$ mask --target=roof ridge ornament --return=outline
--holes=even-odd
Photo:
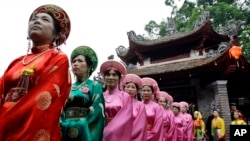
[[[197,20],[194,26],[194,29],[200,27],[205,23],[210,20],[211,16],[210,17],[210,12],[208,11],[204,11],[200,16],[198,20],[198,22]]]
[[[243,27],[246,23],[246,21],[240,20],[233,20],[229,21],[227,25],[223,27],[218,28],[218,30],[216,32],[223,35],[228,35],[230,37],[237,36],[239,34]]]
[[[128,50],[127,48],[126,48],[122,45],[119,46],[115,49],[117,54],[120,56],[125,56],[127,54]]]
[[[137,41],[141,41],[145,40],[143,36],[139,35],[135,35],[137,34],[132,30],[128,32],[127,33],[127,34],[130,40]]]
[[[166,31],[165,36],[170,36],[168,35],[176,34],[178,32],[175,25],[174,21],[172,17],[168,18],[170,17],[167,17],[166,27]]]

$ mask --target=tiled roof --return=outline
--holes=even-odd
[[[189,39],[200,37],[201,39],[204,31],[207,32],[212,33],[212,35],[208,35],[206,36],[210,36],[213,38],[220,40],[221,42],[230,40],[228,36],[224,35],[221,35],[217,33],[213,30],[211,25],[211,21],[207,21],[202,25],[188,32],[186,32],[178,33],[163,37],[159,38],[160,39],[144,40],[140,35],[136,35],[133,31],[129,32],[128,33],[129,43],[129,47],[126,50],[123,46],[123,50],[125,49],[126,51],[121,54],[117,53],[117,56],[125,62],[128,63],[134,59],[137,59],[134,57],[136,57],[139,52],[145,52],[145,50],[159,49],[160,45],[161,46],[164,47],[170,47],[173,42],[177,43],[181,43],[185,40],[187,40],[192,41]],[[166,44],[163,46],[162,45],[162,44]],[[194,36],[196,37],[191,37]]]
[[[179,61],[171,63],[166,62],[164,63],[151,65],[139,68],[132,70],[128,70],[128,73],[134,73],[139,75],[142,76],[154,74],[160,74],[174,72],[185,70],[187,70],[204,66],[207,64],[212,63],[214,64],[214,61],[221,57],[222,57],[223,54],[227,55],[225,52],[222,54],[218,54],[218,55],[213,57],[199,58],[195,59],[191,59],[184,61]]]
[[[192,31],[182,32],[178,32],[178,33],[167,36],[162,37],[157,39],[148,40],[144,40],[139,36],[141,35],[135,35],[135,33],[131,32],[132,33],[128,33],[128,35],[130,42],[143,46],[149,46],[158,44],[165,43],[172,41],[177,40],[184,38],[186,38],[194,34],[200,33],[204,31],[211,31],[213,34],[213,36],[217,36],[222,38],[226,38],[224,39],[229,40],[228,36],[226,35],[221,35],[214,31],[211,25],[211,21],[206,21],[204,24],[191,30]]]

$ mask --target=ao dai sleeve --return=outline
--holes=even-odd
[[[188,118],[188,122],[186,127],[187,141],[193,141],[193,120],[191,115],[190,114],[186,114],[186,115]]]
[[[167,140],[174,140],[174,135],[176,134],[175,131],[175,127],[176,129],[175,124],[175,120],[174,122],[175,118],[174,120],[175,117],[172,111],[170,110],[168,110],[164,112],[167,112],[168,117],[169,121],[168,125],[169,127],[165,134],[166,141]]]
[[[90,86],[91,103],[92,103],[90,107],[89,106],[90,111],[87,117],[86,116],[89,125],[91,137],[92,137],[92,140],[100,140],[102,139],[104,126],[105,120],[105,115],[104,108],[105,110],[104,103],[104,99],[103,94],[102,87],[97,81],[93,81],[92,86]]]
[[[203,133],[204,135],[205,133],[205,124],[203,120],[201,122],[201,129]]]
[[[104,131],[104,136],[103,141],[130,141],[132,137],[131,134],[132,134],[133,120],[133,111],[132,100],[131,96],[124,92],[120,91],[117,93],[121,99],[121,101],[123,104],[121,108],[107,125],[105,126]]]
[[[152,132],[148,132],[150,135],[149,134],[147,140],[153,141],[156,140],[163,140],[163,120],[162,109],[159,105],[155,105],[154,108],[155,115],[153,127],[151,131]]]
[[[0,107],[3,103],[3,100],[4,94],[2,90],[3,89],[0,89]],[[2,88],[3,88],[3,84],[2,77],[0,77],[0,88]]]
[[[134,120],[133,118],[132,140],[135,141],[146,141],[147,135],[146,137],[147,129],[147,121],[146,112],[144,104],[143,104],[140,102],[136,100],[135,102],[134,100],[133,106],[134,114],[133,116]]]
[[[225,135],[225,127],[224,120],[221,118],[220,117],[219,123],[221,127],[220,126],[221,130],[221,134],[220,137],[226,136]]]

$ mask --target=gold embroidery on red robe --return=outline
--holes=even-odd
[[[36,133],[34,141],[50,141],[50,135],[48,131],[44,129],[41,129]]]
[[[52,97],[50,93],[46,91],[40,93],[36,96],[35,100],[37,108],[41,110],[46,110],[50,106],[52,101]]]

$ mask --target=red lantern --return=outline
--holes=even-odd
[[[239,58],[242,54],[242,50],[240,46],[231,46],[233,47],[229,50],[230,56],[234,57],[237,61]]]

